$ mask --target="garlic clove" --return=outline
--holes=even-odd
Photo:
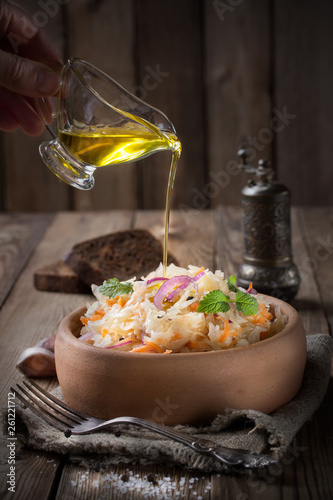
[[[35,378],[51,377],[56,375],[55,362],[55,357],[53,353],[49,350],[42,347],[35,346],[31,348],[26,349],[21,355],[18,360],[16,366],[22,373],[28,377],[37,377]]]
[[[51,335],[53,336],[49,337],[43,339],[35,345],[37,346],[35,347],[41,347],[48,350],[52,352],[54,352],[54,348],[56,335]]]

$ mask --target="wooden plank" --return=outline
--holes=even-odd
[[[308,248],[308,256],[302,263],[303,270],[307,275],[312,273],[314,277],[316,287],[318,287],[320,296],[319,298],[323,306],[325,314],[325,318],[328,323],[328,327],[331,335],[333,334],[333,292],[332,288],[333,276],[333,209],[328,207],[326,208],[304,209],[299,212],[300,224],[303,226],[305,242]],[[319,324],[315,327],[318,332],[322,332],[323,324]],[[310,306],[314,299],[309,295],[308,299]],[[328,330],[324,328],[324,334]]]
[[[54,261],[64,257],[74,244],[119,230],[130,228],[133,225],[134,213],[128,210],[115,210],[113,211],[81,212],[58,212],[48,229],[38,247],[37,258],[34,258],[33,264],[40,267],[44,265],[50,264]]]
[[[293,491],[293,498],[332,498],[333,494],[333,477],[331,473],[333,466],[332,443],[332,435],[331,431],[333,418],[333,380],[331,377],[327,392],[322,404],[309,422],[305,424],[296,438],[297,447],[299,458],[293,462],[293,467],[294,471],[293,475],[285,478],[285,491],[287,491],[287,484],[291,484],[295,485]]]
[[[67,5],[68,53],[70,57],[80,57],[101,69],[130,91],[135,86],[134,51],[134,36],[135,32],[133,0],[115,0],[111,2],[97,2],[72,0]],[[80,210],[122,208],[132,209],[138,207],[137,192],[137,169],[136,164],[131,164],[112,166],[104,169],[99,169],[95,174],[96,183],[93,189],[87,192],[76,190],[72,192],[74,207]]]
[[[333,70],[330,63],[333,35],[330,25],[333,14],[333,4],[328,0],[320,1],[313,9],[313,3],[309,0],[302,2],[302,8],[287,0],[274,1],[275,39],[275,66],[274,70],[275,106],[282,113],[284,109],[291,117],[285,117],[285,129],[277,135],[276,142],[277,166],[280,179],[290,187],[295,205],[313,205],[330,206],[332,201],[331,187],[333,183],[333,172],[331,166],[331,146],[332,126],[330,118],[333,112],[331,93],[333,82]],[[292,170],[294,175],[289,175]]]
[[[42,142],[52,140],[50,135],[46,130],[41,136],[35,137],[26,136],[20,129],[10,134],[6,134],[4,156],[6,159],[6,171],[5,175],[6,181],[5,202],[5,209],[9,211],[55,211],[60,209],[64,210],[70,208],[69,194],[68,193],[69,187],[57,178],[46,166],[43,162],[39,154],[39,146]]]
[[[63,472],[56,498],[57,500],[78,499],[83,500],[87,499],[114,498],[121,500],[139,500],[143,498],[155,499],[170,498],[184,498],[192,500],[199,497],[203,500],[210,500],[210,484],[209,475],[193,471],[187,471],[174,467],[150,465],[146,466],[121,465],[103,468],[99,471],[80,466],[74,467],[66,464]]]
[[[6,186],[5,181],[5,177],[4,162],[3,160],[0,164],[0,210],[1,212],[5,210],[5,190]],[[4,159],[5,149],[5,133],[1,131],[0,132],[0,154],[2,154]]]
[[[220,204],[240,205],[240,193],[245,181],[245,175],[236,168],[237,152],[240,147],[249,149],[251,162],[256,164],[261,157],[271,159],[274,134],[270,127],[272,108],[270,90],[270,4],[264,0],[253,0],[249,2],[224,2],[216,0],[212,2],[205,2],[205,52],[207,135],[207,155],[208,161],[207,184],[200,189],[203,199],[211,200],[211,206],[215,207]]]
[[[0,308],[18,277],[31,255],[35,247],[53,216],[44,214],[37,215],[21,214],[0,214]]]
[[[8,442],[6,438],[1,438],[0,451],[1,455],[0,462],[0,476],[2,479],[0,489],[0,495],[2,500],[8,500],[16,497],[26,500],[35,500],[37,496],[44,499],[51,498],[53,488],[61,458],[59,455],[47,453],[40,451],[36,453],[29,450],[20,449],[18,445],[15,450],[15,492],[8,490],[11,484],[7,484],[8,476],[10,470],[8,462],[8,450],[7,446]]]
[[[189,265],[203,266],[212,270],[214,261],[215,227],[215,219],[214,214],[211,210],[201,211],[190,210],[185,213],[181,211],[175,210],[171,212],[170,218],[168,251],[172,253],[177,259],[180,266],[185,268]],[[164,233],[164,211],[152,211],[147,210],[136,212],[135,227],[140,228],[147,228],[163,245]]]
[[[242,260],[243,252],[242,214],[241,210],[230,206],[226,207],[221,206],[216,209],[216,225],[217,229],[216,234],[216,269],[219,269],[224,272],[226,277],[233,275],[237,276],[239,266]]]
[[[305,330],[307,334],[318,333],[329,333],[327,320],[316,275],[309,264],[312,258],[309,248],[303,222],[303,214],[302,209],[296,209],[292,211],[293,250],[294,261],[300,273],[301,283],[298,293],[292,304],[297,309],[300,314]]]
[[[3,158],[0,167],[3,172],[1,176],[5,179],[4,200],[3,204],[5,210],[14,211],[52,211],[70,208],[67,185],[56,178],[44,164],[39,154],[39,146],[42,142],[52,140],[50,135],[46,130],[40,137],[27,137],[20,129],[12,133],[3,134]],[[43,29],[62,55],[63,45],[62,8],[49,15],[43,10],[40,4],[36,5],[35,0],[25,0],[24,7],[32,16],[36,16],[39,24],[43,24]]]
[[[272,477],[267,474],[263,474],[263,478],[260,480],[260,475],[256,473],[250,475],[214,474],[212,475],[211,486],[211,499],[217,499],[222,498],[228,500],[238,499],[243,500],[256,500],[268,498],[271,500],[276,500],[280,499],[277,481]],[[271,486],[267,479],[274,481],[274,487]]]
[[[160,2],[152,0],[140,0],[137,4],[137,20],[138,80],[137,94],[150,104],[161,110],[175,126],[178,136],[182,143],[183,149],[177,172],[172,202],[172,207],[177,208],[182,202],[193,208],[193,189],[198,188],[204,183],[204,132],[205,128],[203,112],[202,25],[201,2],[191,0]],[[170,153],[164,152],[152,156],[139,163],[142,195],[141,208],[164,208],[166,189],[170,166]]]

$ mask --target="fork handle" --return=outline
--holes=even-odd
[[[102,423],[97,427],[101,429],[117,423],[128,423],[145,428],[188,446],[198,453],[210,456],[214,458],[220,462],[230,466],[241,466],[249,468],[254,467],[264,467],[276,463],[276,460],[266,455],[258,454],[253,453],[247,450],[237,449],[233,449],[217,445],[213,442],[209,440],[200,438],[196,439],[188,435],[172,429],[166,426],[150,421],[134,417],[118,417]]]

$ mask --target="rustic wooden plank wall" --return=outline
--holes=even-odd
[[[306,205],[332,205],[333,170],[331,166],[330,139],[333,131],[332,116],[333,71],[330,59],[333,33],[330,27],[333,11],[333,3],[328,0],[289,2],[285,0],[138,0],[51,0],[55,6],[53,13],[46,15],[45,29],[65,59],[71,56],[77,56],[92,62],[148,102],[162,110],[173,121],[183,145],[183,153],[178,169],[173,197],[173,208],[206,208],[224,204],[240,205],[240,191],[247,178],[235,167],[238,147],[248,147],[255,163],[263,156],[273,161],[279,179],[291,188],[293,204]],[[38,143],[49,138],[47,133],[36,139],[17,132],[1,136],[0,189],[0,209],[4,211],[48,211],[72,209],[163,208],[170,160],[170,153],[159,153],[135,164],[100,169],[96,175],[96,183],[93,191],[81,192],[61,183],[43,164],[38,153]],[[44,3],[33,0],[18,0],[37,19]]]

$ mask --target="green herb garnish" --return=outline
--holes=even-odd
[[[227,283],[230,291],[237,292],[238,290],[236,286],[236,277],[231,275],[228,279],[228,281]]]
[[[235,303],[237,310],[248,316],[253,315],[255,315],[258,311],[258,304],[257,300],[254,296],[244,292],[240,290],[237,290]]]
[[[129,294],[133,292],[133,287],[132,283],[128,282],[121,282],[116,278],[112,278],[103,282],[103,284],[98,287],[99,292],[109,298],[114,298],[120,295]]]
[[[226,312],[230,310],[230,303],[234,303],[238,311],[239,311],[246,315],[253,315],[257,313],[258,309],[258,304],[257,299],[248,293],[243,292],[235,286],[236,280],[235,276],[230,276],[228,280],[228,286],[230,291],[236,292],[236,298],[232,299],[220,290],[214,290],[208,293],[200,302],[197,312],[202,312],[214,314],[220,312]]]
[[[210,292],[201,300],[197,309],[197,312],[204,312],[213,314],[219,312],[227,312],[230,308],[229,304],[230,300],[230,297],[226,295],[220,290],[214,290]]]

